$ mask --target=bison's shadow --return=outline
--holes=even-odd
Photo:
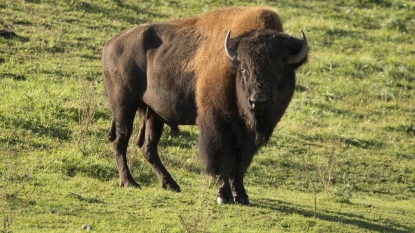
[[[0,74],[0,79],[5,78],[10,78],[16,81],[26,81],[26,77],[23,75],[11,73],[3,72],[1,73]],[[0,58],[0,64],[1,64],[5,62],[4,59]]]
[[[3,38],[14,40],[18,40],[23,42],[27,42],[30,41],[29,38],[22,36],[19,35],[14,32],[5,30],[0,30],[0,37],[5,37]],[[19,24],[18,22],[17,24]]]
[[[323,209],[318,209],[316,213],[316,218],[324,221],[337,222],[343,224],[354,225],[360,228],[372,231],[385,232],[404,233],[411,232],[414,230],[409,227],[393,222],[389,223],[395,227],[381,225],[373,222],[370,220],[365,218],[360,215],[348,213],[331,211]],[[250,207],[261,208],[266,210],[271,209],[283,213],[293,213],[307,217],[313,218],[314,214],[313,211],[307,210],[307,207],[285,201],[277,199],[271,199],[265,198],[256,200],[254,204],[249,205]]]

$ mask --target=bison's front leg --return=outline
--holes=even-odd
[[[217,200],[218,204],[236,203],[243,204],[249,204],[249,200],[243,185],[243,178],[241,177],[236,178],[238,179],[228,179],[228,177],[224,176],[218,176],[217,181],[218,192],[217,196]]]
[[[230,186],[231,190],[234,200],[235,203],[244,204],[249,204],[249,201],[248,196],[244,187],[243,180],[243,174],[239,175],[238,174],[235,178],[230,180]]]
[[[217,199],[217,203],[220,204],[234,203],[234,199],[232,194],[231,189],[228,178],[227,177],[222,175],[223,176],[216,176],[217,181],[216,182],[218,188]]]
[[[217,181],[218,192],[217,197],[218,204],[235,203],[248,204],[248,197],[243,186],[243,177],[248,163],[241,161],[240,150],[237,146],[237,143],[235,135],[229,123],[223,122],[219,119],[215,122],[211,122],[207,119],[201,118],[204,116],[199,116],[198,120],[199,128],[199,153],[206,172],[209,174],[214,175],[220,174]],[[212,127],[212,125],[216,125],[218,127]],[[204,122],[210,122],[208,124]]]

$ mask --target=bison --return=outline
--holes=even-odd
[[[261,7],[232,7],[210,11],[198,17],[155,24],[142,24],[115,36],[106,43],[102,55],[102,64],[105,83],[112,115],[112,121],[108,136],[118,168],[120,186],[129,187],[140,186],[134,180],[128,167],[126,157],[127,145],[133,129],[133,121],[137,111],[141,120],[140,130],[136,143],[158,178],[163,188],[180,192],[180,188],[163,165],[158,155],[157,146],[162,134],[164,124],[176,129],[178,125],[195,125],[199,126],[198,145],[200,159],[206,173],[218,178],[217,203],[249,203],[243,182],[244,176],[257,150],[267,143],[277,123],[284,113],[292,97],[295,86],[295,70],[306,62],[308,50],[305,34],[301,40],[285,34],[279,16],[273,10]]]

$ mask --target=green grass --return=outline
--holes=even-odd
[[[270,1],[206,0],[196,1],[90,0],[87,7],[76,0],[5,0],[0,3],[0,28],[15,32],[17,36],[10,38],[0,37],[0,214],[2,222],[0,232],[82,232],[81,224],[88,223],[94,232],[389,232],[415,232],[415,127],[415,46],[415,2],[402,0]],[[197,156],[197,127],[183,126],[180,138],[169,138],[167,127],[159,147],[162,160],[182,189],[181,194],[162,190],[155,175],[143,159],[138,149],[131,144],[128,154],[133,175],[143,189],[118,188],[118,174],[106,134],[109,128],[110,113],[104,93],[100,59],[103,46],[112,36],[135,25],[193,16],[208,10],[229,5],[263,5],[276,9],[280,14],[286,32],[299,37],[301,28],[305,31],[311,48],[308,63],[297,72],[297,86],[294,98],[267,146],[259,151],[246,176],[246,184],[252,205],[215,205],[216,191],[209,178],[200,174]],[[134,132],[139,132],[137,119]]]

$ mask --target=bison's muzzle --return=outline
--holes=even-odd
[[[266,95],[260,94],[255,94],[248,98],[248,102],[250,110],[254,112],[255,115],[265,115],[266,113],[267,108],[270,102]]]

